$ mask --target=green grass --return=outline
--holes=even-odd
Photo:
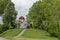
[[[53,37],[51,37],[49,33],[45,31],[36,29],[27,29],[23,35],[22,34],[22,38],[31,38],[36,39],[47,40],[59,40],[57,38]]]
[[[4,32],[5,33],[0,34],[0,37],[3,37],[8,39],[9,40],[58,40],[58,38],[52,37],[51,37],[49,33],[43,30],[35,29],[27,29],[21,37],[13,38],[19,35],[19,33],[24,29],[11,29]]]
[[[6,38],[10,40],[14,37],[18,35],[22,30],[23,29],[11,29],[4,32],[5,33],[0,34],[0,37],[2,37]]]

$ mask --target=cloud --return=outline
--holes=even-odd
[[[29,10],[29,9],[33,4],[35,2],[39,0],[13,0],[11,1],[15,4],[15,8],[18,12],[17,18],[18,20],[19,16],[23,15],[21,16],[26,16],[28,14]]]

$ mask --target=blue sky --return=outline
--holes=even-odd
[[[17,18],[18,20],[19,16],[26,16],[28,14],[29,10],[29,7],[30,9],[33,4],[34,3],[39,0],[13,0],[11,1],[15,4],[15,8],[18,13]]]

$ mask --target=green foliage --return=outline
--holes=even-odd
[[[16,27],[15,22],[16,17],[17,13],[16,13],[14,5],[11,1],[12,0],[10,0],[4,11],[3,19],[3,23],[6,24],[10,25],[11,28],[11,25],[14,29]]]
[[[47,25],[48,31],[51,35],[57,37],[58,35],[58,25],[55,23],[49,23],[51,24]]]
[[[8,25],[9,26],[10,25],[4,24],[2,25],[0,25],[0,34],[9,29]]]
[[[34,4],[31,8],[28,15],[29,21],[33,22],[33,27],[46,30],[47,31],[52,35],[54,36],[58,36],[58,34],[59,30],[58,32],[60,25],[59,27],[60,15],[60,7],[59,9],[60,5],[60,1],[58,0],[45,0],[41,1],[43,2],[39,1],[35,3]]]
[[[0,14],[1,16],[4,12],[4,10],[6,6],[9,2],[9,0],[0,0]]]
[[[0,25],[0,33],[2,33],[2,25]]]
[[[4,31],[8,30],[9,28],[11,29],[16,27],[15,20],[16,19],[16,16],[17,14],[15,10],[14,4],[11,2],[11,0],[0,0],[0,15],[2,15],[3,14],[3,25],[0,26],[0,33],[4,32]],[[4,14],[3,13],[4,13]]]

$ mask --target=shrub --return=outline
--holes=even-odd
[[[50,22],[50,24],[46,26],[49,33],[53,36],[58,37],[58,31],[59,33],[58,29],[58,25],[54,22],[55,23]]]
[[[0,33],[2,33],[2,25],[0,25]]]
[[[10,28],[9,27],[7,24],[3,24],[1,25],[0,26],[0,33],[2,33]]]

